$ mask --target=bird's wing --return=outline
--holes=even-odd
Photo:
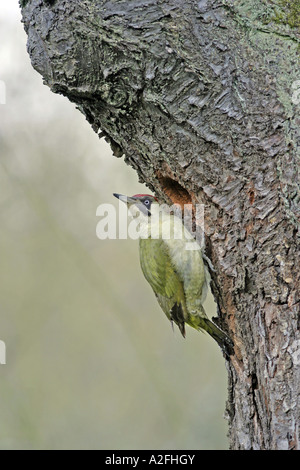
[[[172,263],[167,244],[163,239],[140,239],[140,256],[141,266],[144,276],[151,286],[163,311],[171,322],[175,322],[184,337],[185,335],[185,322],[187,318],[187,313],[183,283]]]
[[[179,304],[184,300],[184,291],[182,282],[172,263],[167,244],[161,239],[140,239],[140,258],[142,271],[145,277],[151,286],[155,293],[162,296],[175,301]]]

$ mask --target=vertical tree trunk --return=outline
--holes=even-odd
[[[205,203],[207,252],[216,270],[212,275],[212,288],[219,307],[219,324],[228,331],[234,343],[234,354],[227,359],[229,382],[228,412],[231,449],[299,449],[299,368],[300,362],[299,309],[299,180],[298,176],[300,107],[293,95],[299,76],[299,14],[296,1],[270,0],[257,1],[187,0],[134,0],[127,2],[98,0],[22,1],[21,5],[24,24],[28,35],[28,49],[33,65],[42,75],[46,84],[55,92],[64,94],[79,107],[95,130],[109,141],[116,156],[125,155],[125,160],[136,169],[140,178],[164,201],[181,203]]]

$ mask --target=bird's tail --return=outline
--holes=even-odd
[[[195,329],[205,331],[216,341],[223,351],[227,356],[233,354],[233,344],[229,336],[214,323],[208,319],[204,310],[202,306],[200,315],[194,315],[188,319],[187,323]]]
[[[207,318],[201,318],[201,329],[205,330],[218,344],[226,355],[231,355],[233,350],[233,345],[232,341],[226,333],[217,326],[217,325]]]

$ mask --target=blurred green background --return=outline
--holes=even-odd
[[[138,182],[135,172],[120,159],[113,157],[107,144],[96,136],[83,117],[67,99],[52,93],[42,82],[41,76],[32,69],[26,50],[26,40],[17,1],[0,0],[0,79],[6,83],[6,104],[0,104],[0,338],[7,344],[6,365],[0,365],[0,449],[227,449],[226,422],[223,418],[226,398],[226,371],[223,357],[217,346],[208,336],[189,329],[185,341],[177,330],[173,331],[141,273],[138,256],[138,242],[127,240],[99,240],[96,236],[96,210],[99,204],[109,202],[118,205],[111,193],[133,194],[150,191]],[[214,314],[214,305],[211,299],[206,308],[210,315]]]

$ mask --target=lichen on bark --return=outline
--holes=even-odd
[[[278,23],[288,24],[292,28],[296,28],[300,29],[300,8],[298,0],[278,0],[275,10],[274,21]]]

